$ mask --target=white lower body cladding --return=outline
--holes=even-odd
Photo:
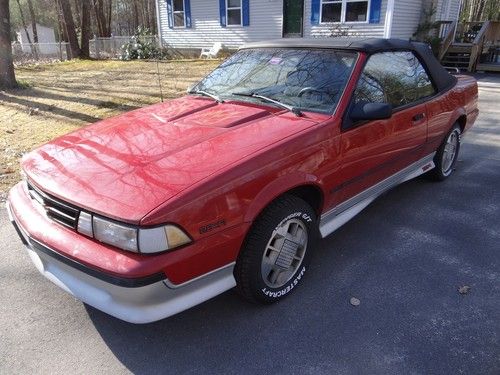
[[[173,285],[167,279],[143,286],[135,287],[124,287],[101,280],[69,265],[44,252],[40,251],[33,245],[33,241],[15,221],[7,202],[7,210],[11,220],[19,230],[27,244],[26,249],[32,261],[40,273],[55,284],[78,299],[112,316],[131,323],[148,323],[168,317],[199,304],[232,288],[236,285],[233,273],[234,263],[228,265],[180,285]]]

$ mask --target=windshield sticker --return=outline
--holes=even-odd
[[[274,57],[270,59],[269,63],[273,65],[277,65],[281,63],[282,62],[282,58],[276,57]]]

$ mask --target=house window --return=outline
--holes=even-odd
[[[369,0],[321,0],[321,23],[340,22],[367,22],[368,18]]]
[[[321,22],[341,22],[342,8],[342,1],[322,0],[321,11]]]
[[[242,25],[242,0],[226,0],[226,9],[227,25],[231,26],[232,25]]]
[[[185,27],[185,15],[184,4],[184,0],[174,0],[172,1],[173,9],[173,23],[174,27]]]

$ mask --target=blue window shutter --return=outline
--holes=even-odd
[[[318,25],[320,21],[320,12],[321,0],[311,0],[311,24],[314,25]]]
[[[226,27],[226,0],[219,0],[220,19],[220,23],[222,27]]]
[[[381,10],[381,0],[371,0],[370,14],[369,17],[369,23],[378,23],[380,22]]]
[[[242,22],[243,26],[249,26],[250,24],[250,17],[249,0],[242,0]]]
[[[172,0],[166,0],[167,8],[168,28],[173,28],[173,13]]]
[[[192,26],[191,17],[190,0],[184,0],[184,4],[185,18],[186,28],[191,28]]]

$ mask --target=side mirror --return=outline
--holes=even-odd
[[[354,105],[350,113],[350,117],[353,122],[360,121],[365,121],[387,119],[392,116],[392,105],[387,103],[375,103],[359,102]]]

